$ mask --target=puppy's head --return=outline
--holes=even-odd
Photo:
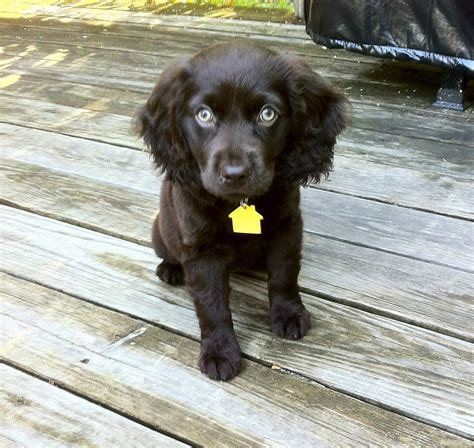
[[[333,149],[337,134],[346,126],[345,98],[301,61],[250,43],[218,44],[203,51],[187,61],[173,64],[163,72],[146,105],[137,115],[136,129],[150,148],[154,159],[171,180],[190,187],[202,186],[212,195],[231,201],[265,193],[274,182],[301,182],[319,181],[321,175],[329,172],[332,165]]]

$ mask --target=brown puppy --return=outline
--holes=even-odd
[[[218,45],[205,49],[188,60],[173,64],[163,72],[145,107],[138,112],[135,129],[145,140],[157,165],[166,175],[162,184],[160,213],[154,224],[152,240],[155,251],[163,260],[157,269],[157,275],[164,281],[173,285],[185,282],[193,298],[200,325],[202,341],[199,367],[212,379],[227,380],[237,375],[241,366],[241,352],[234,333],[229,304],[229,272],[244,267],[267,269],[272,331],[281,337],[299,339],[310,329],[310,316],[300,300],[298,282],[302,241],[302,224],[299,187],[328,174],[332,166],[333,149],[337,136],[346,125],[346,101],[342,95],[301,61],[254,44],[242,43]],[[229,215],[245,198],[263,218],[261,234],[234,233]]]

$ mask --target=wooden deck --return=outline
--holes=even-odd
[[[116,447],[213,446],[278,446],[303,448],[325,446],[474,446],[473,329],[473,225],[472,176],[474,143],[473,108],[461,113],[431,108],[440,72],[321,48],[313,44],[300,26],[166,16],[88,8],[40,8],[22,15],[2,14],[0,2],[0,120],[2,228],[1,275],[1,394],[0,445],[33,447],[80,446]],[[313,329],[302,341],[279,340],[270,333],[265,282],[253,277],[233,277],[231,301],[237,335],[245,357],[245,371],[228,384],[210,381],[198,371],[199,332],[192,304],[185,289],[166,286],[153,275],[157,261],[149,245],[150,224],[158,206],[159,181],[141,144],[131,132],[130,117],[146,98],[163,67],[173,59],[236,36],[298,53],[323,75],[346,91],[353,103],[353,126],[344,133],[337,148],[334,173],[320,186],[303,190],[305,237],[301,285],[305,303],[313,318]]]

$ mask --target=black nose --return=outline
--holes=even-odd
[[[247,167],[239,165],[228,165],[223,167],[221,174],[221,179],[228,182],[235,181],[241,181],[245,179],[249,175],[249,171]]]

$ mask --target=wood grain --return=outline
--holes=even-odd
[[[472,149],[464,145],[449,144],[399,136],[394,140],[393,135],[350,127],[340,137],[337,148],[338,154],[358,158],[361,164],[368,160],[374,162],[383,163],[389,167],[396,166],[418,170],[423,166],[423,171],[427,171],[433,175],[437,174],[455,176],[472,180],[474,163]],[[101,85],[80,84],[24,74],[18,81],[4,88],[3,93],[21,98],[47,100],[52,103],[94,111],[102,111],[129,117],[145,100],[146,96],[143,92],[125,91]]]
[[[54,29],[103,35],[107,33],[115,37],[117,43],[133,35],[140,38],[141,42],[155,40],[167,46],[179,41],[192,50],[197,43],[203,46],[225,39],[235,39],[237,33],[245,33],[241,37],[248,38],[289,51],[300,53],[302,56],[345,60],[354,62],[354,67],[366,65],[367,69],[361,81],[373,80],[385,86],[384,90],[375,95],[371,95],[370,88],[365,89],[354,81],[350,87],[354,96],[358,96],[365,101],[379,102],[380,97],[384,98],[383,102],[391,102],[406,107],[430,107],[435,97],[439,81],[439,69],[435,67],[421,66],[419,64],[384,60],[340,50],[331,50],[315,45],[305,32],[304,27],[278,24],[223,20],[208,18],[176,17],[165,16],[159,17],[153,14],[117,11],[110,15],[105,11],[100,11],[89,8],[75,8],[49,11],[36,11],[14,20],[3,21],[21,26],[46,27],[54,23]],[[457,113],[446,110],[442,113],[455,117]],[[474,111],[472,107],[467,109],[467,114],[472,115]]]
[[[54,23],[54,28],[63,30],[67,32],[82,32],[102,35],[106,33],[120,37],[119,42],[132,34],[151,41],[156,40],[163,42],[181,42],[192,47],[198,42],[201,46],[208,45],[210,41],[221,39],[226,36],[234,39],[237,33],[244,32],[246,38],[261,39],[272,45],[292,51],[299,50],[305,55],[326,58],[334,58],[351,61],[360,65],[378,66],[382,60],[368,56],[336,49],[329,51],[324,47],[314,44],[305,31],[304,26],[298,25],[263,23],[241,20],[237,22],[230,20],[222,20],[205,17],[164,16],[158,17],[154,14],[122,12],[110,16],[103,11],[98,11],[90,7],[71,10],[54,11],[50,13],[43,11],[34,13],[9,21],[10,26],[34,27],[39,29],[48,27],[49,23]],[[440,72],[436,67],[425,67],[425,80],[427,74]]]
[[[323,182],[319,188],[378,200],[408,207],[414,207],[443,214],[471,219],[474,215],[474,211],[469,208],[471,192],[471,183],[469,179],[437,174],[400,167],[392,167],[388,170],[386,165],[368,161],[363,161],[336,154],[335,163],[337,169],[327,182]],[[7,96],[0,93],[0,113],[8,117],[8,123],[22,126],[25,122],[33,123],[36,128],[112,144],[134,148],[143,148],[142,144],[132,135],[130,118],[115,114],[57,105],[45,101],[17,98],[13,101],[6,101]]]
[[[108,48],[79,46],[73,42],[68,46],[67,41],[50,44],[44,43],[38,38],[25,43],[25,48],[14,47],[18,56],[11,58],[7,72],[20,73],[24,71],[44,76],[59,75],[64,80],[101,85],[125,89],[136,89],[148,94],[162,70],[173,59],[190,55],[189,50],[174,51],[160,45],[160,51],[151,53],[123,51]],[[466,145],[474,147],[473,121],[467,116],[448,116],[423,109],[409,110],[389,106],[386,102],[376,104],[364,103],[359,96],[359,101],[353,102],[353,127],[384,132],[391,134]],[[336,72],[339,87],[354,87],[352,80],[362,78],[367,79],[366,68],[348,61],[329,59],[321,59],[308,62],[323,76],[331,80]],[[61,61],[53,64],[46,63],[53,53],[61,52]],[[359,87],[359,92],[370,92],[371,87]],[[34,44],[34,50],[29,52],[28,47]],[[132,44],[136,46],[136,38],[132,38]],[[85,36],[73,35],[79,37],[83,41]],[[382,87],[378,93],[379,98],[382,93]],[[435,119],[437,126],[432,126]],[[382,73],[380,77],[388,77]],[[345,85],[340,83],[346,79]]]
[[[0,435],[13,442],[23,446],[46,447],[103,446],[180,447],[189,446],[118,415],[88,401],[5,365],[0,365],[0,375],[2,379],[2,387],[0,391],[0,401],[3,407],[2,424],[0,430]],[[11,343],[11,336],[8,341],[3,342]]]
[[[470,271],[474,267],[473,233],[472,224],[466,221],[421,212],[316,189],[302,189],[302,206],[306,230],[312,233],[397,254]],[[35,195],[32,185],[38,177],[42,177],[41,168],[29,164],[40,165],[50,172],[50,168],[64,173],[86,177],[102,182],[145,192],[143,199],[150,208],[157,208],[160,180],[150,161],[148,154],[65,136],[0,123],[0,131],[5,149],[4,164],[12,164],[11,168],[17,175],[4,173],[3,182],[12,182],[4,185],[6,189],[11,188],[18,192],[25,190],[24,194]],[[36,140],[44,141],[44,150],[37,152]],[[52,191],[57,187],[46,181],[44,191]],[[20,204],[27,206],[29,199],[25,198]],[[27,165],[15,164],[14,160],[28,163]],[[68,181],[64,176],[55,183]],[[89,190],[84,182],[77,180]],[[22,176],[21,169],[27,170]],[[133,204],[138,205],[134,198]]]
[[[431,446],[468,446],[468,441],[332,391],[322,386],[246,361],[244,371],[230,383],[221,383],[209,380],[199,373],[195,365],[199,350],[198,343],[125,316],[9,276],[1,275],[5,301],[2,329],[4,336],[2,355],[30,371],[71,390],[154,427],[176,434],[192,442],[208,446],[364,446],[375,443],[382,446]],[[64,396],[71,397],[71,409],[65,411],[65,418],[74,413],[78,399],[22,374],[24,388],[10,385],[18,394],[36,403],[33,407],[43,409],[49,406],[60,412],[64,406]],[[41,399],[50,388],[56,390],[55,400]],[[91,415],[100,414],[100,408],[89,404]],[[38,412],[23,418],[34,424]],[[138,334],[134,339],[125,338],[131,334]],[[150,432],[143,429],[142,439]],[[38,384],[34,389],[29,384]]]
[[[474,446],[471,442],[443,431],[474,439],[473,372],[472,289],[473,245],[471,193],[474,137],[473,108],[463,114],[430,108],[439,77],[439,69],[420,70],[412,64],[387,62],[342,51],[328,51],[313,44],[301,27],[174,17],[95,9],[46,7],[9,21],[2,18],[1,75],[14,75],[17,82],[0,89],[0,144],[4,152],[0,194],[1,202],[33,213],[2,206],[2,257],[0,281],[2,296],[1,352],[5,361],[27,373],[0,365],[9,378],[7,391],[32,400],[27,412],[6,399],[13,433],[34,441],[57,436],[58,444],[74,444],[70,425],[103,428],[110,414],[115,438],[146,446],[150,435],[174,442],[153,428],[194,444],[210,446]],[[198,329],[191,301],[184,289],[165,286],[153,274],[157,260],[148,247],[150,222],[157,208],[159,183],[140,144],[130,132],[130,114],[143,103],[162,68],[170,61],[216,42],[232,40],[237,36],[296,53],[347,93],[353,102],[353,127],[342,135],[337,151],[336,174],[318,188],[303,190],[306,225],[301,295],[312,316],[313,330],[301,341],[282,341],[269,333],[267,287],[259,275],[232,277],[232,307],[237,335],[247,359],[243,373],[228,385],[209,381],[197,371]],[[82,444],[109,445],[105,435],[86,434]],[[2,447],[23,445],[8,432],[0,436]],[[61,386],[65,391],[32,377],[36,375]]]
[[[412,107],[424,107],[431,102],[439,81],[439,73],[435,70],[416,70],[404,64],[390,63],[376,59],[355,59],[353,54],[339,50],[329,51],[315,45],[304,45],[300,42],[292,44],[284,41],[275,42],[269,41],[260,41],[258,37],[252,36],[253,40],[280,51],[290,51],[305,59],[314,67],[341,87],[346,89],[352,99],[368,103],[378,103],[382,90],[384,94],[384,103],[399,106],[408,104]],[[64,48],[73,45],[93,51],[98,49],[117,50],[125,53],[129,52],[164,56],[164,58],[176,57],[177,54],[189,55],[209,45],[233,39],[228,37],[211,37],[204,34],[198,36],[191,34],[185,30],[163,30],[155,28],[152,35],[148,29],[121,30],[115,26],[112,31],[94,27],[84,27],[84,24],[72,22],[55,24],[54,35],[44,22],[26,23],[20,20],[18,25],[13,25],[9,22],[5,23],[4,40],[5,44],[4,55],[15,56],[31,44],[35,44],[35,52],[30,52],[29,57],[35,57],[38,42],[51,48],[59,47]],[[20,37],[22,46],[11,47],[9,43],[17,44]],[[407,87],[407,72],[413,88]],[[140,38],[140,49],[136,44],[136,38]],[[435,109],[429,112],[440,115]],[[452,113],[454,119],[459,117]]]
[[[472,275],[432,264],[404,258],[375,250],[320,237],[309,231],[305,236],[300,284],[307,292],[386,315],[468,340],[474,340],[469,316],[472,305]],[[151,223],[158,207],[158,196],[98,181],[11,160],[3,160],[0,188],[9,194],[0,196],[3,202],[46,216],[148,246],[150,242]],[[386,227],[391,222],[381,213],[376,224],[375,220],[367,221],[373,211],[373,207],[366,207],[369,215],[363,216],[365,209],[357,202],[348,208],[342,207],[343,201],[332,203],[324,195],[332,195],[322,191],[323,197],[315,198],[313,190],[312,195],[303,202],[306,229],[327,229],[330,235],[343,235],[344,229],[352,236],[351,228],[366,224],[366,240],[384,230],[387,236],[378,240],[383,244],[389,240],[392,233],[397,235],[392,244],[399,242],[397,248],[403,249],[411,244],[415,255],[416,250],[432,259],[450,260],[458,257],[469,265],[468,253],[471,224],[460,221],[465,225],[464,245],[454,244],[463,237],[463,232],[448,234],[447,229],[455,230],[455,225],[443,229],[443,216],[438,221],[439,234],[431,234],[430,229],[436,230],[436,222],[428,217],[417,223],[425,227],[425,236],[416,244],[417,221],[411,216],[400,216],[398,223],[403,224],[403,218],[407,218],[407,235],[395,230],[391,232]],[[328,217],[319,210],[322,205],[338,212]],[[447,244],[444,248],[435,242],[443,238]],[[102,174],[107,179],[109,174],[105,169]],[[351,212],[356,214],[355,220],[351,220]],[[126,183],[126,177],[116,176]],[[136,172],[133,177],[144,178]],[[449,258],[442,252],[451,253]],[[98,163],[93,169],[100,169]]]
[[[313,62],[315,69],[322,74],[335,85],[344,91],[355,104],[369,104],[378,108],[387,106],[391,108],[405,110],[410,107],[414,112],[420,112],[425,116],[429,116],[436,120],[439,117],[448,117],[449,113],[441,115],[439,110],[426,109],[436,95],[436,87],[430,87],[415,81],[408,87],[401,82],[386,85],[376,80],[384,77],[399,78],[406,78],[406,67],[390,66],[386,68],[382,64],[377,70],[373,70],[368,74],[375,77],[376,81],[368,82],[363,77],[357,78],[347,78],[335,76],[336,68],[333,67],[321,70],[318,62]],[[6,46],[4,52],[8,60],[16,61],[13,68],[8,63],[3,70],[7,74],[21,74],[21,76],[34,76],[38,79],[50,79],[59,82],[79,82],[83,85],[101,87],[105,84],[108,89],[125,89],[129,92],[150,92],[152,84],[140,82],[134,82],[133,78],[124,80],[121,72],[113,77],[108,77],[103,72],[101,76],[95,76],[80,70],[76,77],[72,76],[69,71],[45,66],[37,68],[31,66],[31,63],[23,62],[16,58],[18,54],[26,52],[30,47],[35,46],[32,40],[31,45],[23,44],[25,51],[19,51],[14,43]],[[156,68],[149,77],[149,82],[154,82],[161,72],[161,68]],[[411,78],[416,78],[417,70],[409,69]],[[459,115],[451,115],[452,120],[461,121]],[[385,102],[380,103],[380,97],[383,93]],[[163,56],[166,60],[171,61],[172,56]],[[33,59],[33,63],[39,63],[41,59]],[[52,52],[59,46],[52,46]],[[132,87],[127,86],[130,82],[134,83]],[[93,54],[93,47],[89,50]],[[63,43],[60,48],[66,47]],[[423,72],[423,77],[428,76]],[[310,57],[308,62],[312,64]],[[416,97],[416,101],[411,100]],[[427,90],[426,94],[423,90]]]
[[[159,195],[134,190],[111,184],[103,183],[96,180],[49,169],[35,165],[5,159],[0,162],[0,201],[38,214],[67,222],[150,247],[151,235],[151,224],[159,207]]]
[[[322,300],[303,294],[303,299],[313,317],[314,330],[301,341],[288,341],[273,338],[268,329],[268,311],[266,287],[261,281],[236,278],[233,283],[233,314],[237,336],[245,355],[269,364],[276,364],[306,376],[332,388],[390,409],[424,422],[466,436],[473,436],[474,410],[468,399],[474,392],[472,381],[472,344],[358,310]],[[154,275],[155,258],[150,249],[28,213],[2,207],[4,243],[2,265],[5,272],[21,272],[23,277],[61,291],[146,320],[195,338],[199,335],[191,302],[185,290],[170,287],[159,282]],[[442,404],[444,413],[438,412]]]

